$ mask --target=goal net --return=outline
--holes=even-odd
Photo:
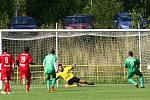
[[[62,63],[64,67],[75,63],[79,66],[72,71],[76,76],[89,81],[93,81],[99,84],[127,84],[127,75],[126,71],[123,67],[123,62],[127,56],[128,51],[131,50],[133,51],[135,56],[139,58],[141,62],[141,70],[144,74],[145,78],[145,82],[148,83],[150,78],[149,76],[150,70],[147,70],[147,66],[150,65],[149,58],[150,60],[150,30],[106,30],[107,29],[101,30],[102,29],[94,30],[64,30],[60,29],[54,30],[49,29],[45,30],[38,29],[34,30],[1,30],[2,46],[8,47],[8,51],[14,56],[15,60],[17,56],[22,51],[24,47],[29,46],[30,48],[30,54],[32,55],[35,65],[30,65],[31,69],[32,83],[33,86],[40,86],[45,84],[45,80],[43,68],[42,63],[44,58],[49,52],[51,48],[56,48],[57,53],[58,57],[58,63]],[[16,85],[20,84],[18,67],[16,67],[11,84]],[[59,83],[64,83],[64,81],[60,79]],[[136,81],[138,79],[135,77]]]

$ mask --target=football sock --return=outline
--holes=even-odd
[[[53,88],[56,82],[56,78],[53,78],[52,81],[52,86]]]
[[[47,88],[50,88],[50,80],[47,80]]]
[[[29,92],[30,88],[30,81],[29,79],[26,86],[26,90],[28,90]]]
[[[11,92],[9,83],[7,81],[5,84],[4,92],[6,92],[8,89],[8,92]]]
[[[144,87],[144,77],[140,77],[140,81],[141,87]]]

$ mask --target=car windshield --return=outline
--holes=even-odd
[[[131,21],[131,18],[127,17],[122,17],[122,19],[121,17],[122,21]]]
[[[32,25],[36,23],[34,22],[33,19],[26,17],[16,17],[18,18],[14,18],[12,22],[13,24],[26,25]]]
[[[67,17],[65,21],[65,23],[69,24],[82,23],[87,23],[87,21],[85,17]]]

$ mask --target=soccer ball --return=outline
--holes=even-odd
[[[150,70],[150,65],[149,66],[148,64],[147,69]]]

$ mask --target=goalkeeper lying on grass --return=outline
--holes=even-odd
[[[77,86],[79,86],[79,83],[84,84],[90,85],[94,85],[94,83],[92,82],[87,82],[86,80],[82,80],[79,78],[75,76],[74,75],[71,71],[72,71],[72,68],[73,70],[76,66],[76,64],[74,64],[70,66],[64,68],[61,63],[60,65],[59,63],[58,67],[58,71],[56,75],[56,77],[57,79],[61,77],[62,78],[69,84],[65,85],[65,87],[72,86],[74,86],[73,83],[77,83]]]

